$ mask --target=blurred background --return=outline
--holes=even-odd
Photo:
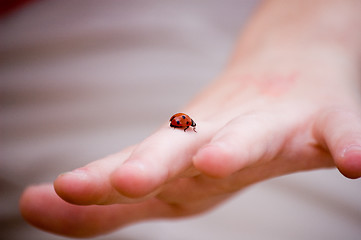
[[[107,0],[103,1],[91,0],[41,1],[29,1],[15,9],[3,13],[0,19],[0,221],[0,239],[16,239],[59,240],[65,238],[46,233],[30,226],[21,218],[18,208],[18,200],[25,187],[31,184],[53,181],[58,174],[76,168],[142,140],[154,131],[221,72],[228,60],[240,31],[253,10],[261,1],[249,0],[200,1],[184,0],[167,1],[163,0]],[[361,180],[347,180],[335,170],[321,170],[280,177],[257,185],[240,193],[228,202],[213,211],[193,218],[177,220],[160,220],[136,224],[96,239],[168,240],[187,239],[207,240],[226,239],[269,239],[361,239]]]

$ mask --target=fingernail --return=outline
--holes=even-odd
[[[78,169],[60,174],[58,177],[75,177],[79,179],[87,179],[89,176],[89,174],[87,170],[83,168],[78,168]]]
[[[361,176],[361,146],[359,145],[350,145],[350,146],[346,148],[342,154],[342,160],[337,166],[341,173],[347,177],[353,179],[360,178]]]
[[[346,147],[342,153],[341,157],[343,158],[350,154],[357,152],[361,152],[361,146],[359,145],[351,145],[347,147],[347,149]]]
[[[125,164],[125,166],[130,168],[130,169],[132,168],[139,171],[146,171],[146,165],[145,167],[144,163],[140,162],[131,162],[133,163],[129,163]]]

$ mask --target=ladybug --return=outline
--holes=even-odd
[[[195,127],[196,127],[196,123],[186,114],[182,113],[176,113],[171,117],[169,121],[170,121],[170,127],[177,128],[184,128],[184,131],[186,131],[190,126],[193,127],[193,131],[196,132]]]

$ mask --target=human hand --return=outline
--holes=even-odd
[[[137,145],[73,171],[59,176],[54,183],[56,194],[51,185],[34,186],[27,189],[21,198],[21,209],[24,217],[33,224],[46,230],[64,235],[81,237],[101,234],[134,222],[157,218],[169,218],[193,215],[210,209],[239,191],[255,183],[277,176],[299,171],[336,166],[346,177],[355,178],[361,177],[361,121],[359,91],[359,74],[353,58],[347,52],[335,50],[331,47],[307,45],[307,50],[272,45],[235,60],[220,77],[183,110],[197,122],[197,133],[170,128],[167,123],[157,132]]]
[[[361,131],[358,96],[352,87],[342,88],[333,84],[323,84],[320,76],[307,75],[298,62],[298,68],[290,67],[288,71],[278,70],[275,66],[252,70],[250,65],[231,71],[217,81],[186,108],[186,112],[197,122],[197,132],[172,129],[167,124],[151,136],[139,144],[116,154],[94,162],[80,169],[60,175],[54,184],[57,195],[50,184],[28,188],[22,197],[21,206],[24,217],[33,224],[49,231],[72,236],[90,236],[100,234],[137,221],[155,218],[187,216],[205,211],[226,199],[234,193],[254,183],[276,176],[298,171],[332,166],[336,165],[344,175],[353,178],[359,177],[361,173]],[[336,78],[349,74],[343,72],[339,72],[325,73]],[[329,83],[334,82],[327,77]]]

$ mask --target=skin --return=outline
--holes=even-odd
[[[210,210],[237,192],[258,182],[289,173],[322,168],[337,167],[344,176],[355,179],[361,177],[361,146],[360,55],[361,35],[356,29],[361,29],[361,2],[357,0],[303,1],[274,0],[264,2],[252,18],[242,34],[234,54],[224,72],[182,110],[197,121],[197,132],[173,130],[167,122],[155,133],[140,143],[115,154],[93,162],[81,168],[60,175],[54,183],[28,187],[20,199],[20,209],[25,219],[35,226],[50,232],[69,236],[80,237],[99,235],[136,222],[157,218],[171,218],[189,216]]]

